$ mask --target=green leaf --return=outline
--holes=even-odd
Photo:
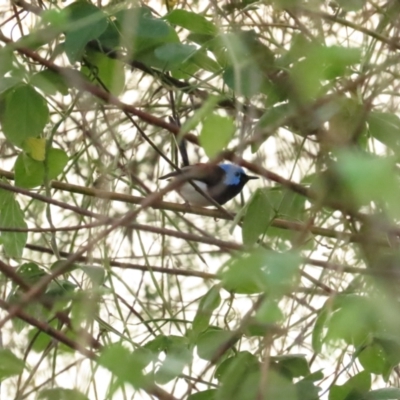
[[[219,378],[221,384],[217,394],[216,399],[221,400],[227,399],[234,400],[244,399],[249,400],[255,400],[257,392],[259,391],[260,369],[259,363],[247,352],[241,352],[236,356],[229,359],[224,362],[219,369]]]
[[[264,234],[268,227],[271,223],[275,216],[275,212],[271,205],[266,193],[264,189],[257,189],[249,201],[243,221],[242,228],[242,236],[243,244],[247,246],[251,246],[255,244],[260,236],[260,235]]]
[[[331,80],[337,77],[345,76],[349,71],[350,66],[361,63],[361,50],[357,48],[350,48],[335,46],[329,47],[318,44],[298,40],[290,52],[293,59],[300,59],[295,63],[291,69],[291,80],[296,89],[295,92],[297,97],[303,101],[309,101],[315,98],[323,92],[322,82],[326,80]]]
[[[253,294],[260,293],[266,290],[267,284],[263,269],[266,263],[267,252],[259,251],[234,257],[221,268],[220,274],[223,288],[230,292],[233,292],[241,294]]]
[[[258,249],[254,251],[235,256],[224,265],[219,272],[222,280],[222,284],[225,289],[229,291],[233,291],[237,293],[250,294],[263,292],[267,292],[275,296],[280,296],[294,284],[298,275],[298,269],[300,262],[300,257],[294,252],[280,253],[263,249]]]
[[[310,381],[306,379],[302,379],[295,384],[298,399],[315,400],[320,400],[320,398],[318,394],[322,389],[317,386],[314,385],[314,382]]]
[[[336,309],[331,316],[327,324],[328,330],[326,337],[326,340],[332,340],[343,339],[347,344],[351,344],[355,346],[362,346],[370,333],[374,328],[375,314],[368,299],[362,296],[343,296],[342,299],[341,306]]]
[[[304,355],[288,354],[290,355],[275,356],[271,357],[271,361],[277,363],[279,369],[282,374],[292,379],[292,378],[305,377],[310,374],[308,363]]]
[[[42,305],[36,302],[32,302],[25,306],[24,307],[24,311],[29,315],[35,318],[42,318],[40,319],[50,318],[49,313]],[[16,332],[20,333],[23,329],[28,328],[32,328],[30,324],[18,318],[12,318],[12,325]],[[12,304],[19,305],[22,293],[23,293],[20,288],[16,288],[10,295],[7,300]],[[32,342],[32,348],[35,352],[35,343]]]
[[[371,112],[368,117],[367,120],[370,135],[381,142],[391,149],[396,152],[400,151],[400,118],[396,115],[392,113],[380,112]]]
[[[45,272],[34,263],[23,263],[17,270],[18,275],[22,278],[24,282],[30,286],[35,284],[43,277],[47,275]],[[22,294],[25,290],[25,286],[21,286],[13,282],[12,285],[12,289],[9,294],[7,301],[11,304],[19,304]],[[30,315],[35,317],[42,318],[47,311],[45,311],[42,305],[36,302],[31,302],[23,309]],[[22,320],[17,318],[12,319],[13,326],[16,332],[20,332],[24,328],[30,325]]]
[[[122,39],[121,32],[118,28],[118,20],[113,20],[107,22],[109,22],[105,31],[96,39],[100,45],[100,48],[104,48],[113,49],[118,48],[121,44]],[[87,54],[91,53],[91,49],[87,49]],[[129,11],[131,10],[126,10]]]
[[[215,38],[211,35],[203,34],[191,33],[187,36],[187,40],[195,43],[201,46],[205,46],[202,48],[207,48],[208,50],[208,45],[211,43],[215,42]]]
[[[357,390],[362,393],[364,393],[371,389],[371,376],[368,372],[364,371],[361,372],[353,376],[347,381],[345,385],[347,385]]]
[[[277,208],[278,214],[283,217],[289,219],[295,219],[299,220],[303,217],[303,213],[305,209],[305,205],[306,197],[287,189],[283,189],[281,192],[281,198],[279,204]]]
[[[345,76],[348,71],[348,67],[359,64],[361,62],[362,52],[360,48],[345,47],[337,46],[332,46],[328,47],[322,47],[319,52],[319,54],[325,64],[324,75],[324,79],[336,79],[334,78]]]
[[[189,59],[190,61],[198,67],[202,69],[210,72],[215,73],[219,72],[221,70],[221,66],[215,61],[212,58],[208,56],[206,51],[203,49],[198,49]]]
[[[327,306],[326,308],[326,304],[321,310],[319,310],[318,316],[316,320],[312,334],[312,347],[314,351],[314,352],[319,353],[321,352],[323,343],[324,335],[325,324],[329,316],[329,312]]]
[[[43,183],[45,170],[43,162],[32,159],[29,155],[22,151],[18,156],[14,166],[15,176],[15,181],[16,185],[25,188],[31,188],[39,186]]]
[[[180,374],[181,374],[186,365],[192,362],[192,351],[189,347],[189,342],[186,337],[172,336],[168,336],[167,339],[167,346],[165,349],[166,356],[162,363],[160,367],[157,371],[155,375],[155,379],[157,383],[164,384],[170,381],[175,378]]]
[[[10,350],[6,349],[0,349],[0,381],[12,376],[18,375],[22,373],[25,367],[25,362],[13,354]]]
[[[341,98],[336,103],[339,108],[329,120],[330,131],[333,132],[338,141],[338,142],[347,143],[352,141],[357,133],[359,134],[358,140],[360,141],[362,137],[366,137],[366,131],[364,128],[366,127],[365,118],[365,110],[363,105],[359,103],[357,99],[351,98]],[[361,134],[365,131],[365,135]]]
[[[270,324],[282,321],[283,319],[283,314],[277,302],[272,299],[268,298],[263,301],[263,302],[256,312],[255,319],[258,323],[263,324]]]
[[[338,156],[338,161],[335,167],[339,175],[347,187],[348,195],[353,196],[359,206],[368,204],[372,201],[388,205],[387,211],[393,216],[400,216],[400,209],[398,200],[400,197],[400,190],[397,179],[394,172],[395,168],[394,160],[388,157],[384,158],[356,152],[342,151]]]
[[[33,328],[28,331],[27,337],[29,341],[31,344],[31,348],[34,352],[38,353],[42,353],[50,344],[52,340],[52,337],[36,328]],[[49,324],[54,328],[57,328],[57,324],[53,323]],[[34,311],[31,308],[30,311]]]
[[[337,0],[337,2],[341,8],[345,11],[351,12],[352,11],[357,11],[361,10],[365,3],[366,3],[365,0]]]
[[[281,328],[277,325],[272,323],[266,323],[260,322],[255,318],[251,316],[245,330],[243,331],[244,335],[251,337],[256,336],[266,337],[266,335],[274,335],[281,332]],[[281,318],[282,314],[276,305],[274,312],[279,312],[279,317],[276,318]]]
[[[236,65],[227,67],[223,74],[223,79],[225,84],[239,95],[250,97],[254,95],[259,94],[261,91],[264,79],[263,74],[260,68],[256,65],[250,62],[242,61],[241,63]]]
[[[363,371],[351,377],[344,385],[333,385],[330,390],[329,395],[329,400],[343,400],[347,399],[349,395],[355,396],[349,398],[364,398],[365,393],[369,391],[371,386],[371,377],[369,373],[365,371]]]
[[[2,77],[4,78],[0,78],[0,94],[4,93],[5,92],[11,88],[18,85],[21,81],[20,79],[13,77]]]
[[[72,328],[78,331],[85,326],[87,326],[93,323],[94,316],[99,314],[98,296],[94,296],[91,294],[80,291],[74,298],[70,307],[70,317]],[[65,299],[69,298],[68,292],[64,291],[63,293],[59,293],[61,298],[65,297]]]
[[[6,47],[1,47],[0,50],[0,81],[7,72],[8,72],[12,69],[14,58],[14,54],[13,50],[10,45]]]
[[[14,194],[0,188],[0,226],[6,228],[27,228],[24,218],[24,215],[18,203],[15,199]],[[1,241],[3,245],[3,249],[7,256],[13,258],[17,259],[21,257],[27,240],[27,232],[1,232]]]
[[[272,133],[267,136],[263,133],[267,130],[272,126],[276,126],[278,122],[283,121],[291,111],[291,108],[289,104],[285,103],[274,107],[268,108],[258,121],[255,127],[254,134],[262,136],[262,141],[252,144],[252,152],[254,153],[258,150],[262,143],[266,141],[272,134]]]
[[[69,95],[69,89],[63,77],[59,74],[51,70],[47,69],[37,73],[31,77],[30,82],[31,84],[41,90],[46,94],[53,95],[57,95],[55,94],[60,93],[63,95]]]
[[[48,179],[55,179],[58,175],[62,173],[65,167],[69,160],[69,158],[65,151],[60,149],[54,148],[49,148],[47,154],[47,161],[48,175]]]
[[[39,392],[37,399],[40,400],[89,400],[89,398],[78,390],[74,389],[56,388],[46,389]]]
[[[400,397],[400,389],[396,388],[384,388],[380,389],[374,390],[364,395],[364,399],[367,400],[398,400]]]
[[[348,387],[344,385],[342,386],[336,385],[334,385],[330,388],[328,400],[345,400],[351,391],[352,390]]]
[[[34,88],[28,85],[19,85],[8,93],[5,100],[5,109],[2,115],[2,124],[3,132],[8,140],[17,146],[22,148],[24,140],[30,137],[36,137],[40,135],[49,119],[49,113],[46,101]]]
[[[227,331],[211,327],[201,334],[199,336],[197,340],[197,353],[199,357],[205,360],[211,360],[216,353],[220,348],[223,345],[232,337],[232,332]]]
[[[214,310],[219,306],[221,301],[220,290],[219,286],[214,286],[201,298],[200,303],[193,322],[192,328],[194,332],[199,333],[205,330],[209,325],[210,319],[212,315]]]
[[[50,271],[54,271],[59,269],[62,268],[65,273],[68,273],[73,271],[79,268],[80,267],[76,264],[73,264],[68,266],[66,270],[64,267],[66,260],[61,259],[56,261],[50,266]]]
[[[168,21],[173,24],[184,28],[194,33],[209,35],[217,35],[218,31],[217,27],[210,21],[203,16],[197,13],[192,12],[181,9],[177,9],[169,13],[165,18]]]
[[[261,70],[267,73],[272,72],[276,72],[275,65],[275,57],[274,53],[265,43],[260,41],[260,34],[253,30],[244,31],[243,30],[236,34],[240,41],[242,46],[243,46],[248,58],[252,59],[252,61],[259,66]],[[241,48],[240,52],[244,51]]]
[[[275,63],[274,58],[275,58],[274,54],[264,43],[259,40],[259,34],[254,30],[240,30],[233,33],[228,33],[220,35],[218,39],[221,44],[226,50],[230,60],[230,64],[235,66],[256,64],[262,71],[268,72],[272,71]]]
[[[164,69],[169,70],[176,68],[195,53],[197,49],[195,46],[186,44],[178,43],[167,43],[156,48],[154,52],[155,56],[163,63]]]
[[[374,338],[374,342],[380,345],[383,349],[385,353],[385,357],[388,361],[391,367],[398,365],[400,361],[400,345],[397,334],[397,328],[396,333],[394,337],[390,335],[380,333],[376,333]]]
[[[333,301],[329,300],[325,304],[319,311],[319,314],[314,327],[312,341],[314,351],[321,352],[322,345],[325,341],[343,339],[346,343],[358,346],[362,346],[366,344],[367,336],[378,331],[378,326],[382,324],[382,321],[376,310],[375,301],[371,301],[368,297],[350,294],[344,294],[336,297]]]
[[[272,223],[273,219],[278,218],[283,218],[296,221],[303,220],[305,208],[305,197],[286,189],[274,187],[275,188],[263,188],[258,190],[262,195],[265,208],[259,212],[259,221],[256,226],[256,220],[252,226],[250,221],[246,228],[250,229],[248,231],[254,230],[254,234],[261,232],[260,234],[265,233],[268,238],[275,238],[277,239],[276,243],[280,249],[288,248],[285,243],[287,241],[292,241],[298,235],[297,232],[290,230],[284,230],[273,226]],[[265,222],[266,217],[262,216],[264,212],[271,217],[270,222]],[[261,226],[261,221],[264,225],[264,227]]]
[[[70,62],[74,63],[80,59],[83,54],[86,44],[90,41],[97,38],[106,30],[108,22],[105,14],[98,8],[92,4],[83,0],[79,0],[67,7],[69,25],[66,33],[65,34],[65,41],[64,48]]]
[[[43,268],[40,268],[36,263],[30,262],[29,263],[25,263],[18,267],[18,271],[17,269],[18,274],[22,277],[25,282],[31,286],[35,284],[41,279],[48,274],[46,272]]]
[[[389,362],[387,358],[384,350],[379,343],[375,342],[363,349],[358,355],[358,359],[360,363],[366,371],[375,374],[379,375],[384,374],[388,367]]]
[[[26,153],[30,155],[33,160],[40,161],[44,161],[45,159],[46,141],[46,139],[42,138],[27,138],[24,142],[24,149]]]
[[[110,58],[105,55],[98,52],[88,52],[87,59],[91,65],[91,69],[85,64],[80,71],[93,80],[96,85],[103,88],[103,85],[111,93],[116,96],[119,96],[123,91],[125,84],[125,69],[124,65],[121,61]]]
[[[141,353],[131,352],[125,348],[119,343],[115,343],[103,348],[98,359],[98,364],[107,369],[115,375],[119,379],[124,382],[128,382],[138,389],[144,386],[148,383],[148,378],[145,377],[142,370],[146,366],[148,362],[145,356]]]
[[[308,102],[314,100],[322,91],[322,87],[321,82],[324,76],[324,67],[320,60],[317,52],[310,52],[300,61],[294,64],[291,70],[291,80],[296,89],[295,92],[302,102]]]
[[[57,29],[60,29],[60,27],[66,27],[68,23],[68,12],[65,11],[65,9],[57,9],[53,8],[51,9],[47,9],[42,11],[40,16],[41,16],[42,21],[47,24],[51,25]]]
[[[101,285],[104,284],[105,278],[105,272],[104,268],[95,266],[80,266],[79,268],[89,277],[92,282],[92,284],[96,287]]]
[[[203,103],[201,107],[197,110],[195,112],[193,116],[187,120],[186,120],[181,129],[180,134],[182,136],[193,129],[204,119],[209,115],[221,99],[220,97],[216,96],[210,95]]]
[[[203,121],[202,128],[199,139],[200,143],[208,157],[212,159],[228,145],[235,131],[235,125],[231,118],[222,116],[215,114],[209,114]]]
[[[159,335],[154,339],[146,343],[145,348],[158,356],[159,353],[164,351],[167,349],[168,345],[168,337],[164,335]]]
[[[25,328],[30,326],[28,323],[18,318],[14,318],[10,321],[12,322],[12,327],[14,331],[14,332],[18,334],[22,332]],[[26,308],[25,311],[26,312],[27,312]]]
[[[200,68],[196,63],[192,62],[193,56],[191,56],[186,60],[178,66],[171,71],[171,74],[174,78],[179,79],[186,80],[192,78],[194,75]]]
[[[170,27],[166,22],[158,18],[154,18],[149,8],[147,7],[138,7],[120,11],[115,15],[124,35],[134,38],[135,36],[143,38],[165,38],[170,32]]]
[[[46,163],[34,159],[24,152],[19,154],[14,166],[15,174],[15,181],[17,186],[28,188],[32,188],[43,184],[45,175],[45,164],[46,166],[49,180],[54,179],[61,173],[62,173],[69,159],[67,155],[62,149],[51,148],[47,150],[46,159]],[[24,147],[31,150],[30,144],[25,142]]]
[[[226,373],[230,370],[231,366],[236,364],[242,366],[245,370],[258,369],[260,368],[260,364],[256,356],[247,351],[241,351],[230,357],[221,362],[217,368],[215,372],[215,378],[222,382],[226,379]]]
[[[269,50],[257,40],[257,35],[252,31],[238,31],[240,32],[224,34],[220,36],[220,42],[229,58],[227,61],[228,65],[223,74],[223,79],[226,85],[233,90],[239,95],[250,97],[261,92],[264,87],[266,69],[273,63],[273,55]],[[222,63],[214,49],[214,54],[221,65],[227,65]],[[266,52],[272,55],[270,60]]]
[[[211,389],[191,394],[187,399],[188,400],[215,400],[215,398],[217,391],[216,389]]]
[[[260,367],[256,365],[246,365],[239,357],[231,363],[222,377],[222,384],[216,396],[216,400],[239,400],[243,399],[250,400],[255,400],[259,398],[260,387],[262,382]],[[297,400],[297,396],[295,386],[287,379],[270,368],[268,372],[268,380],[265,384],[263,391],[265,395],[264,399],[274,399]]]
[[[150,66],[154,66],[162,69],[166,62],[161,62],[154,54],[154,50],[158,47],[170,43],[179,43],[180,41],[174,29],[168,23],[163,20],[153,17],[149,9],[145,7],[139,8],[126,9],[115,14],[116,22],[117,32],[122,32],[122,44],[126,47],[128,52],[133,54],[135,58]]]
[[[46,292],[45,292],[47,297],[52,297],[54,301],[55,300],[59,300],[56,298],[60,298],[62,299],[65,297],[70,297],[69,294],[74,291],[77,287],[78,286],[67,280],[62,280],[60,279],[56,281],[52,281],[48,286]]]
[[[314,382],[322,380],[324,378],[324,374],[323,374],[322,370],[318,370],[305,377],[304,380],[308,380],[312,382]]]

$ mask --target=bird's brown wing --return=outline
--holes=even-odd
[[[187,173],[189,179],[197,180],[206,183],[210,187],[220,184],[223,180],[225,175],[225,171],[217,165],[210,165],[201,163],[181,168],[181,171],[174,171],[159,178],[160,179],[166,179],[175,177]]]
[[[183,173],[188,172],[191,167],[192,169],[192,166],[187,166],[189,167],[184,167],[179,170],[181,171],[174,171],[168,174],[164,175],[161,177],[158,178],[160,179],[166,179],[175,177],[181,175]]]
[[[179,171],[174,171],[159,178],[160,179],[166,179],[175,177],[190,172],[190,179],[198,180],[203,182],[210,186],[215,185],[222,181],[225,175],[225,171],[217,165],[211,165],[200,163],[185,167],[184,167]]]

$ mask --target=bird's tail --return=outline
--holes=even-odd
[[[183,138],[182,137],[178,143],[179,154],[180,153],[182,161],[182,167],[185,167],[190,165],[187,151],[187,143],[185,139]],[[180,127],[181,125],[179,119],[171,117],[169,117],[170,122]]]

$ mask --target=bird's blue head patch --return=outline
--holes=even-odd
[[[236,185],[240,184],[242,177],[246,176],[245,171],[239,166],[232,164],[219,164],[220,169],[221,168],[225,171],[226,175],[224,180],[224,184],[228,185]]]

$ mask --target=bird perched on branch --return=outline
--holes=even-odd
[[[258,179],[258,177],[246,175],[245,171],[239,165],[224,163],[217,165],[202,164],[202,163],[190,165],[187,149],[187,142],[183,137],[178,144],[178,149],[182,159],[182,167],[179,171],[175,171],[161,177],[158,179],[165,179],[177,177],[182,177],[186,179],[181,186],[176,190],[186,202],[192,205],[201,206],[213,206],[211,199],[222,206],[224,204],[240,193],[247,182],[252,179]],[[170,122],[175,124],[180,127],[181,125],[178,117],[175,114],[174,118],[170,117]]]
[[[184,167],[179,171],[175,171],[159,178],[160,179],[167,179],[183,175],[187,175],[188,181],[184,182],[177,190],[180,195],[190,204],[198,206],[211,206],[212,202],[204,194],[204,193],[216,201],[220,205],[224,204],[240,193],[247,182],[252,179],[258,179],[258,177],[247,175],[244,170],[239,165],[224,163],[218,165],[198,164]]]

